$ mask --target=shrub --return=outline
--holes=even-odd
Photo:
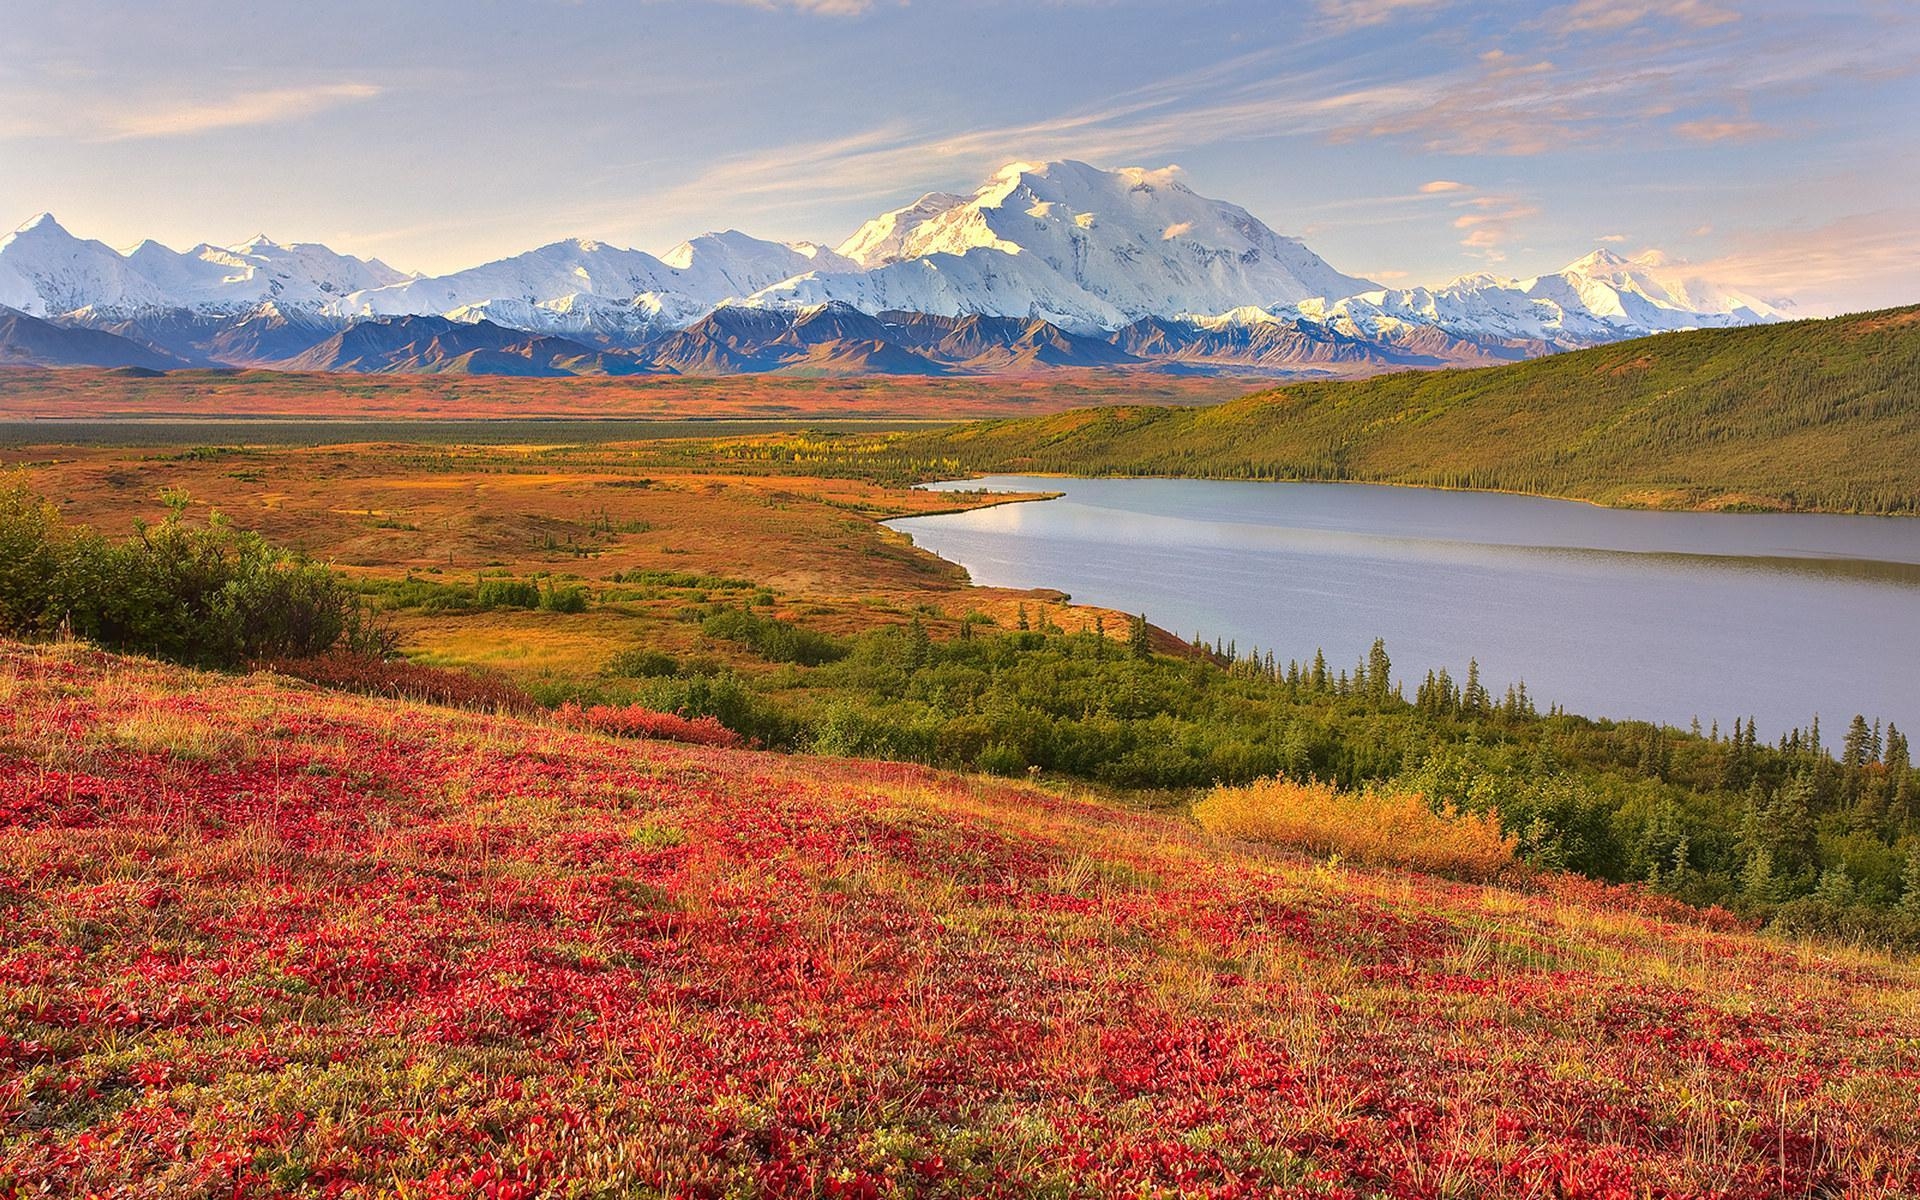
[[[1027,766],[1025,756],[1016,748],[1003,743],[995,743],[982,750],[976,761],[977,768],[985,773],[1002,776],[1013,776],[1023,773]]]
[[[63,627],[104,646],[202,666],[235,667],[267,657],[305,657],[340,648],[379,653],[390,649],[390,638],[374,624],[362,599],[327,567],[272,546],[256,534],[236,530],[216,515],[203,526],[184,521],[185,496],[168,494],[170,515],[158,525],[140,525],[134,536],[116,545],[87,530],[66,528],[52,509],[16,482],[0,488],[0,633],[35,634]]]
[[[588,597],[586,589],[579,585],[563,585],[555,583],[550,585],[541,595],[539,605],[544,610],[560,613],[577,613],[584,612],[588,605]]]
[[[728,608],[703,618],[702,632],[708,636],[743,643],[766,660],[816,666],[845,657],[848,648],[836,638],[771,617],[764,617],[744,609]]]
[[[540,606],[542,597],[538,584],[530,580],[506,579],[485,579],[478,584],[475,594],[475,605],[481,609],[498,608],[512,608],[533,609]]]
[[[713,717],[725,727],[766,746],[792,747],[797,734],[796,723],[731,672],[704,670],[699,662],[685,663],[687,674],[670,678],[654,678],[638,686],[629,700],[645,707],[689,717]]]
[[[1599,911],[1622,912],[1678,924],[1694,925],[1722,932],[1751,931],[1759,924],[1716,905],[1696,906],[1656,891],[1639,882],[1616,884],[1569,872],[1542,872],[1534,877],[1533,886],[1561,902]]]
[[[275,660],[262,664],[262,668],[334,689],[484,711],[500,711],[524,714],[536,711],[541,707],[524,691],[503,679],[352,652],[336,652],[322,655]]]
[[[1496,814],[1437,810],[1417,793],[1376,791],[1342,792],[1330,784],[1274,779],[1260,780],[1245,787],[1218,787],[1194,807],[1195,816],[1208,832],[1282,845],[1316,854],[1337,854],[1375,865],[1393,865],[1475,879],[1490,879],[1513,864],[1516,839],[1502,835]]]
[[[570,702],[556,711],[556,720],[567,726],[610,735],[666,740],[705,746],[738,747],[742,737],[711,717],[688,718],[635,705],[617,707],[600,705],[583,708]]]
[[[603,673],[612,676],[632,678],[646,678],[669,677],[679,673],[679,663],[672,655],[664,652],[642,648],[635,648],[616,654],[605,666]]]
[[[0,485],[0,632],[24,633],[41,632],[50,617],[57,622],[63,581],[67,538],[63,536],[58,513],[51,505],[27,489],[22,479]]]

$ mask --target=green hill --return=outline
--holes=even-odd
[[[1920,513],[1920,306],[1832,319],[1664,335],[1497,368],[1397,374],[1359,381],[1292,384],[1203,410],[1132,406],[972,424],[905,438],[896,445],[919,469],[1366,481],[1529,492],[1634,506],[1727,508],[1764,507],[1881,513]]]

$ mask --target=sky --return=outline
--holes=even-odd
[[[836,244],[868,217],[934,190],[969,192],[1004,162],[1075,158],[1106,167],[1179,165],[1196,192],[1240,204],[1280,232],[1300,236],[1339,269],[1399,287],[1471,274],[1537,275],[1604,245],[1627,254],[1656,248],[1714,278],[1819,314],[1920,300],[1920,3],[1872,0],[1573,0],[1563,4],[1390,0],[312,0],[305,3],[0,1],[0,229],[50,210],[73,232],[125,247],[149,236],[177,248],[267,234],[281,241],[317,241],[410,270],[441,273],[577,235],[658,252],[709,228]]]

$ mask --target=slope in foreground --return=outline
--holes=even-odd
[[[1585,889],[1528,894],[1339,869],[1210,842],[1186,823],[918,769],[601,740],[538,724],[324,694],[263,678],[213,678],[75,649],[0,650],[0,1195],[416,1196],[1181,1194],[1359,1196],[1911,1194],[1920,1184],[1920,1136],[1910,1118],[1920,1035],[1912,972],[1664,922]]]

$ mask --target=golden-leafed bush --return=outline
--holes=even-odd
[[[1335,854],[1370,864],[1404,866],[1419,870],[1478,879],[1495,877],[1514,862],[1515,838],[1502,835],[1496,814],[1436,810],[1418,793],[1378,791],[1342,792],[1330,784],[1268,778],[1243,787],[1218,787],[1195,806],[1195,815],[1203,827],[1212,833],[1287,846],[1317,854]]]

